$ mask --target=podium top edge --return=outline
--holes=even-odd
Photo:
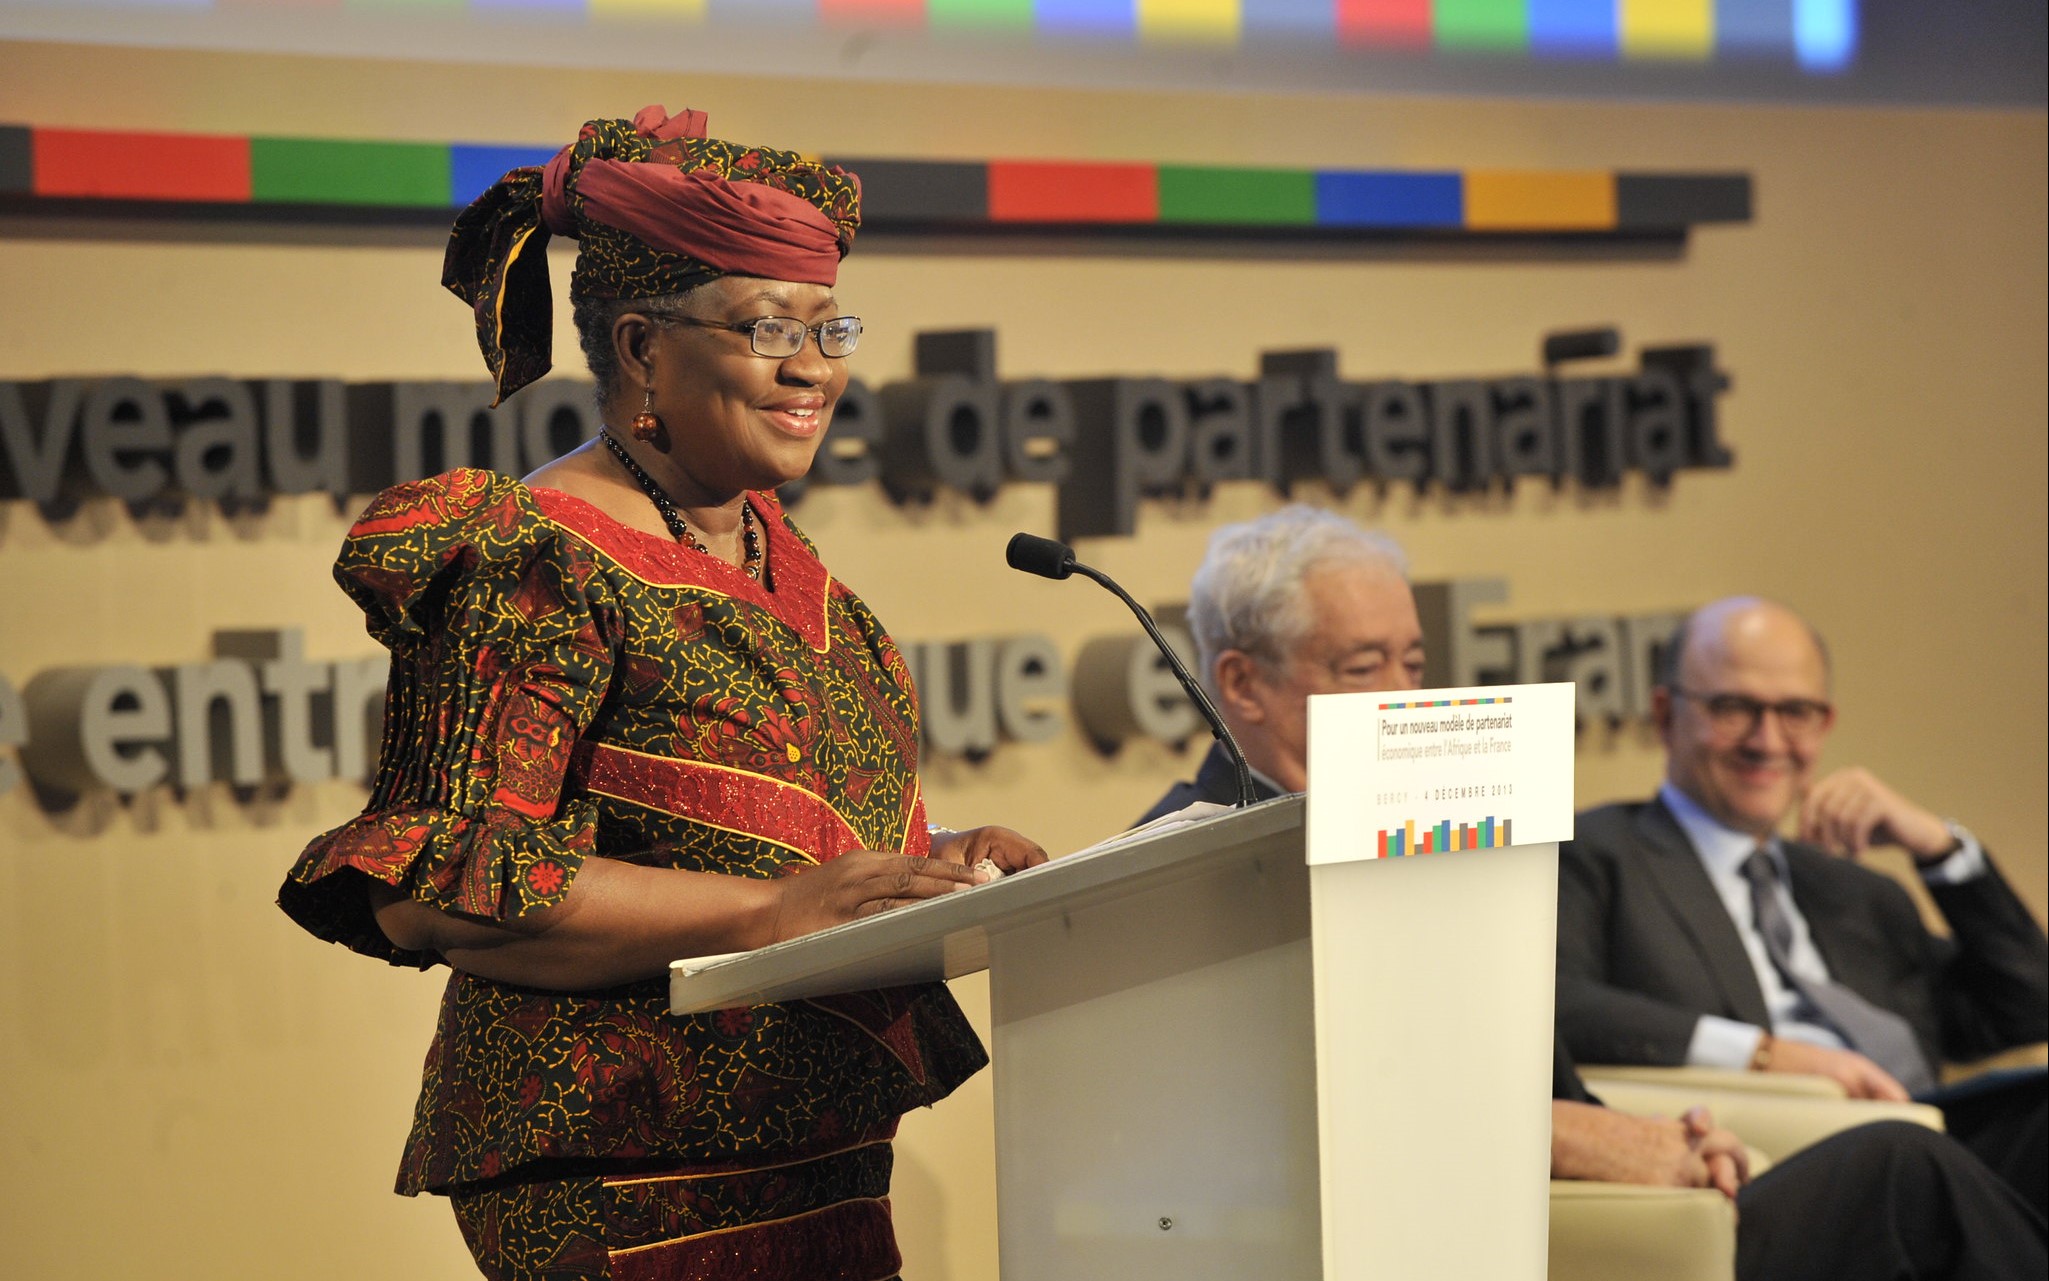
[[[980,935],[1085,903],[1093,894],[1118,891],[1119,885],[1182,872],[1196,875],[1210,864],[1303,829],[1305,809],[1302,795],[1289,795],[1187,824],[1123,839],[1115,838],[966,892],[947,895],[730,956],[678,958],[669,965],[673,998],[687,985],[704,985],[737,992],[771,988],[790,975],[831,969],[881,957],[902,949],[942,945],[949,936],[972,932]]]

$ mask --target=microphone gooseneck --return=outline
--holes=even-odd
[[[1202,715],[1216,740],[1223,746],[1235,766],[1239,808],[1254,804],[1257,799],[1248,762],[1214,705],[1160,631],[1150,614],[1114,580],[1100,571],[1079,562],[1071,548],[1058,541],[1020,532],[1009,541],[1005,555],[1009,567],[1058,581],[1079,573],[1114,594],[1131,610],[1171,668],[1183,689]]]

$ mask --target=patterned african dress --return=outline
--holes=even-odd
[[[861,847],[925,854],[929,847],[916,770],[917,711],[906,664],[869,609],[830,575],[771,495],[753,495],[774,591],[719,560],[622,526],[582,500],[480,471],[456,471],[381,494],[350,531],[335,573],[393,655],[379,768],[366,812],[310,844],[281,889],[279,906],[315,935],[396,964],[431,966],[439,956],[394,950],[369,915],[365,875],[438,909],[506,921],[561,903],[587,857],[746,877],[777,877]],[[451,973],[396,1190],[450,1194],[473,1252],[490,1276],[885,1278],[899,1267],[888,1211],[889,1140],[903,1111],[938,1100],[987,1062],[981,1044],[940,984],[675,1018],[661,978],[603,991],[559,994]]]

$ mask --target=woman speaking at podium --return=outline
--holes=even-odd
[[[944,1097],[987,1060],[966,1020],[940,984],[676,1018],[667,1014],[666,969],[673,958],[745,950],[974,884],[983,861],[1011,871],[1044,860],[1039,847],[1003,828],[929,837],[916,772],[917,708],[905,662],[868,607],[828,573],[772,492],[809,469],[845,383],[862,322],[841,312],[831,286],[859,222],[859,181],[792,153],[708,139],[703,115],[647,108],[633,120],[592,120],[547,166],[512,171],[458,217],[443,281],[474,308],[480,345],[502,400],[549,369],[552,311],[544,246],[552,234],[580,241],[570,297],[603,412],[603,434],[522,481],[470,470],[397,486],[377,498],[350,531],[335,572],[393,656],[380,765],[366,813],[311,843],[280,890],[281,907],[313,934],[396,964],[452,967],[397,1188],[448,1195],[475,1260],[490,1278],[887,1277],[900,1266],[886,1199],[898,1115]]]

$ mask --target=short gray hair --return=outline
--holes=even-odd
[[[1367,565],[1406,580],[1409,565],[1401,547],[1386,535],[1364,529],[1340,515],[1295,503],[1265,516],[1220,528],[1211,536],[1204,560],[1192,580],[1188,622],[1197,648],[1200,681],[1215,696],[1214,665],[1219,654],[1240,649],[1271,670],[1311,629],[1301,585],[1311,572],[1329,564]]]

